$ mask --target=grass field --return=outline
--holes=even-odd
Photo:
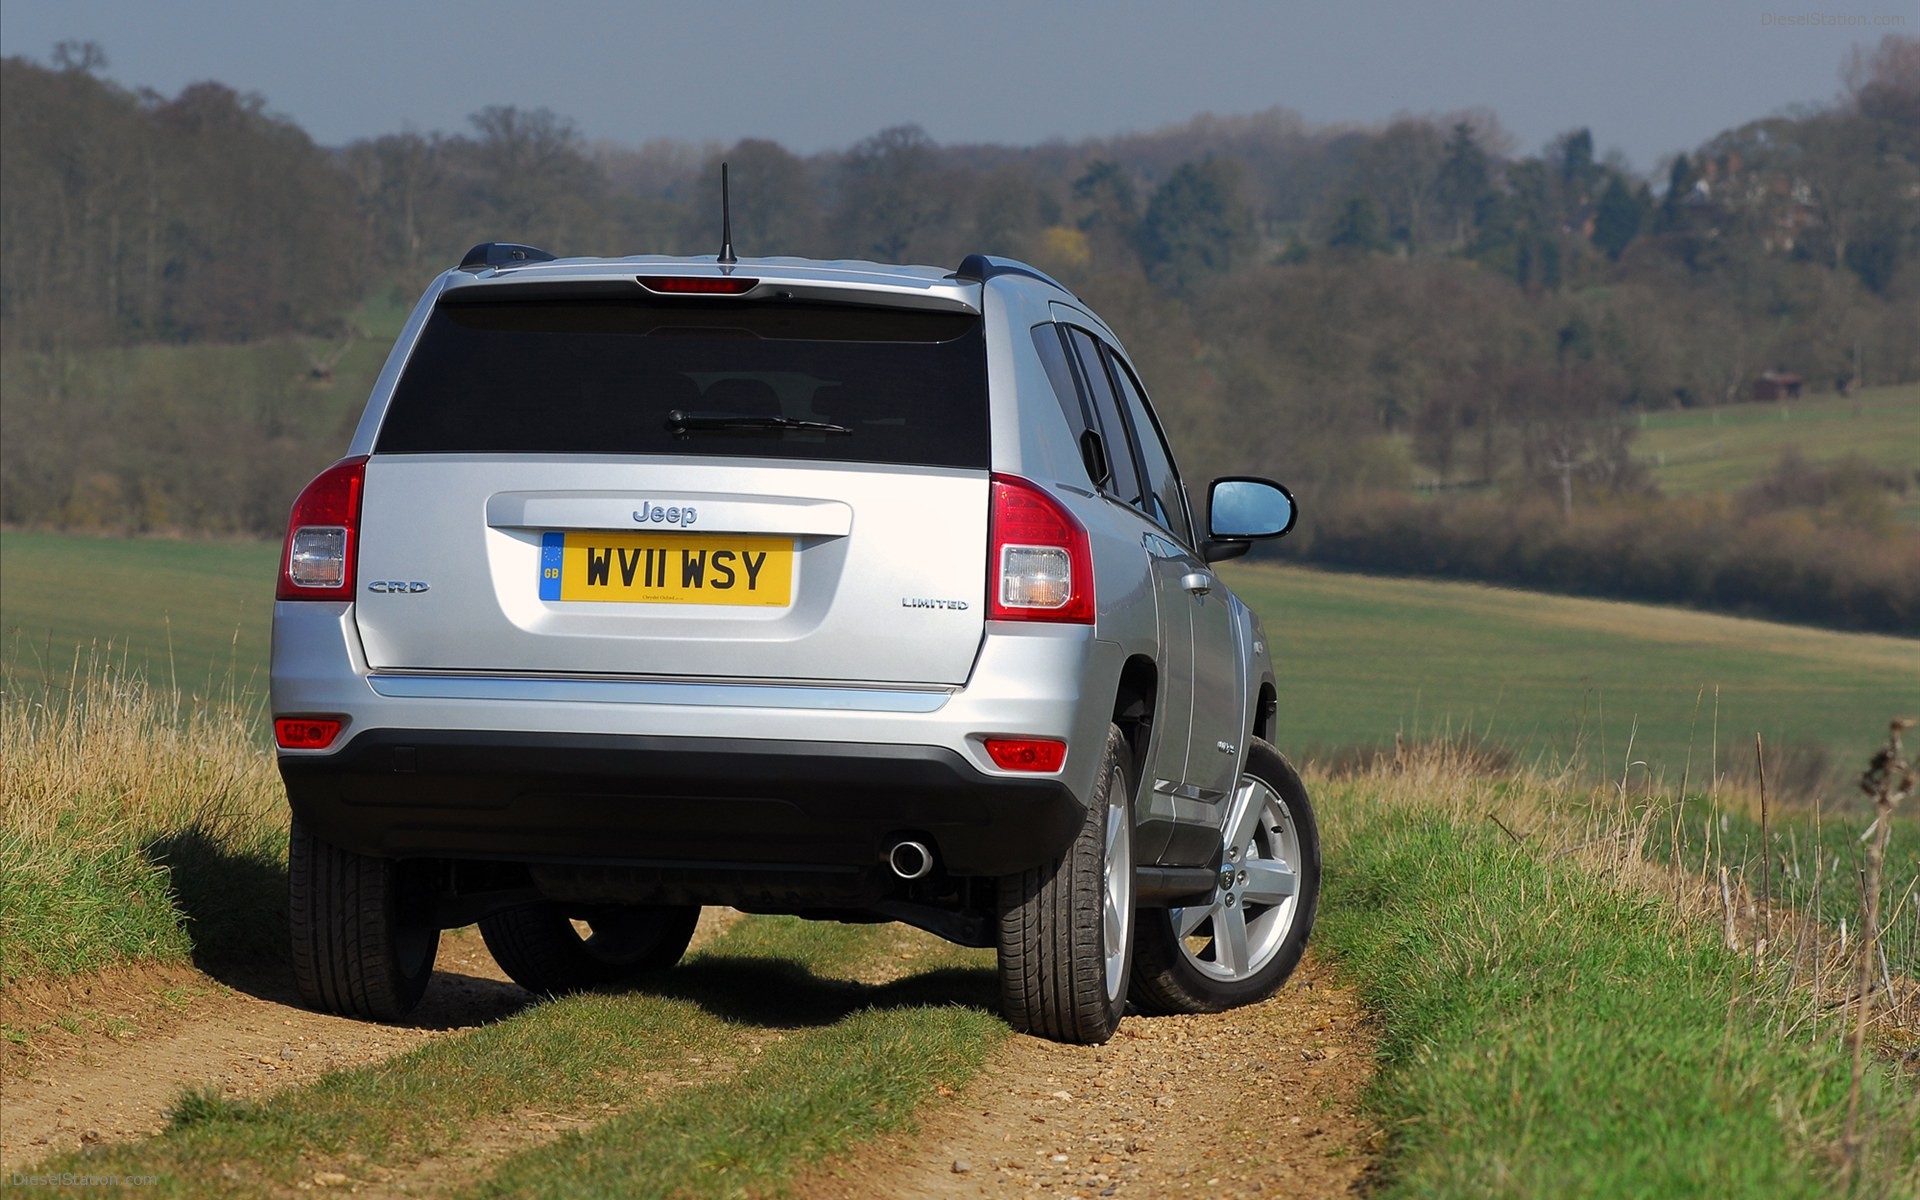
[[[1676,787],[1690,760],[1696,785],[1715,767],[1714,747],[1739,743],[1749,756],[1756,731],[1773,745],[1800,744],[1855,773],[1881,741],[1889,717],[1920,714],[1920,641],[1826,631],[1655,606],[1567,598],[1474,585],[1337,574],[1287,567],[1230,565],[1223,573],[1265,620],[1281,682],[1279,729],[1283,747],[1319,756],[1352,745],[1391,745],[1397,730],[1414,739],[1468,731],[1522,752],[1560,762],[1575,758],[1617,780],[1631,763],[1635,788],[1652,772]],[[1720,769],[1736,765],[1722,752]]]
[[[1823,396],[1785,404],[1749,403],[1708,410],[1684,410],[1646,415],[1635,443],[1635,455],[1651,468],[1654,480],[1668,496],[1737,492],[1767,474],[1789,449],[1818,464],[1854,455],[1879,466],[1920,470],[1920,384],[1867,389],[1854,398]],[[1920,521],[1920,497],[1915,497],[1901,514],[1905,520]]]
[[[1694,781],[1713,769],[1715,744],[1750,746],[1756,731],[1774,745],[1799,744],[1850,771],[1863,764],[1894,714],[1920,715],[1920,641],[1825,631],[1652,606],[1572,599],[1472,585],[1336,574],[1296,568],[1235,564],[1226,569],[1231,583],[1265,617],[1282,683],[1280,737],[1287,750],[1324,756],[1343,747],[1392,745],[1396,731],[1414,738],[1470,730],[1530,756],[1573,757],[1616,779],[1631,760],[1677,784],[1691,750]],[[117,539],[11,532],[0,536],[0,620],[14,688],[31,688],[42,678],[64,680],[78,647],[105,647],[160,685],[221,691],[230,676],[240,692],[264,694],[276,547],[266,544]]]
[[[0,646],[13,686],[32,689],[44,680],[64,681],[74,664],[76,650],[94,650],[144,673],[151,681],[192,691],[232,681],[239,690],[264,694],[278,547],[267,543],[110,538],[8,531],[0,535]]]

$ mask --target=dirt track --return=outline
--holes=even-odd
[[[97,1141],[134,1141],[159,1131],[168,1109],[187,1087],[215,1087],[231,1097],[254,1098],[313,1079],[333,1069],[359,1066],[503,1017],[531,1002],[532,997],[502,975],[475,932],[444,936],[429,994],[408,1025],[389,1026],[315,1013],[299,1006],[285,971],[230,973],[223,982],[187,968],[133,968],[111,971],[72,985],[8,989],[0,1014],[9,1026],[35,1029],[29,1052],[8,1044],[0,1112],[0,1170],[12,1172],[58,1151]],[[80,1016],[63,1024],[56,1019],[67,1012]]]
[[[1358,1113],[1358,1095],[1372,1074],[1371,1041],[1355,996],[1310,957],[1281,993],[1265,1004],[1218,1015],[1148,1019],[1130,1016],[1106,1047],[1067,1047],[1032,1038],[1013,1038],[954,1103],[925,1114],[919,1134],[832,1163],[802,1179],[793,1194],[827,1200],[875,1200],[905,1196],[958,1200],[986,1197],[1163,1197],[1191,1190],[1216,1198],[1343,1196],[1357,1191],[1377,1149],[1379,1131]]]
[[[1129,1020],[1105,1048],[1065,1047],[1030,1038],[1011,1038],[967,1091],[927,1108],[920,1131],[821,1165],[797,1183],[794,1194],[844,1200],[900,1196],[1157,1196],[1202,1188],[1212,1197],[1347,1194],[1363,1176],[1379,1133],[1357,1116],[1357,1095],[1371,1072],[1370,1045],[1355,999],[1310,959],[1280,995],[1263,1005],[1217,1016]],[[216,1087],[231,1096],[254,1098],[503,1018],[533,1000],[501,975],[476,934],[447,935],[426,1001],[408,1026],[383,1026],[313,1013],[297,1006],[284,973],[230,975],[223,983],[186,968],[114,971],[73,988],[13,988],[0,1003],[0,1015],[11,1027],[35,1029],[29,1051],[8,1043],[0,1111],[0,1171],[20,1171],[54,1153],[91,1142],[137,1141],[158,1131],[183,1088]],[[428,1178],[447,1188],[470,1178],[501,1149],[478,1130],[469,1169],[442,1160],[431,1173],[403,1172],[414,1195]],[[734,914],[708,914],[697,940],[712,937]]]

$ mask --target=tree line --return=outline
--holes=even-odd
[[[1682,605],[1849,630],[1920,634],[1920,539],[1891,525],[1889,496],[1913,490],[1913,472],[1889,472],[1855,461],[1817,468],[1790,454],[1767,476],[1725,503],[1718,496],[1580,508],[1568,514],[1548,496],[1462,496],[1443,503],[1422,503],[1404,492],[1352,492],[1330,498],[1307,542],[1280,543],[1263,553],[1359,571],[1497,582],[1536,590]]]
[[[1761,371],[1795,373],[1812,392],[1920,378],[1920,39],[1893,37],[1848,59],[1835,103],[1732,128],[1641,179],[1579,128],[1527,154],[1488,112],[1402,117],[1382,126],[1312,126],[1282,108],[1116,137],[1025,146],[939,145],[915,126],[889,127],[847,148],[801,157],[772,141],[589,143],[569,119],[549,111],[490,106],[458,133],[396,133],[328,149],[256,97],[202,82],[171,98],[112,84],[100,48],[66,43],[48,61],[0,60],[0,341],[7,421],[16,431],[95,413],[95,457],[62,476],[8,436],[0,447],[0,519],[10,522],[198,527],[196,517],[154,512],[137,494],[172,468],[140,422],[108,417],[140,399],[75,394],[87,357],[138,346],[339,338],[369,293],[409,297],[475,241],[524,240],[561,254],[712,253],[719,245],[718,163],[731,163],[733,228],[739,252],[955,264],[970,251],[1013,254],[1050,271],[1107,315],[1135,355],[1191,474],[1259,469],[1323,498],[1425,482],[1546,496],[1563,510],[1647,496],[1625,413],[1743,400]],[[292,469],[332,453],[340,422],[231,396],[216,404],[243,444],[278,447],[271,460]],[[258,496],[207,525],[271,533],[295,479],[245,483]],[[115,499],[75,506],[82,477],[127,461]]]

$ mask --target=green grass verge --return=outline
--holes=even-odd
[[[1565,860],[1546,862],[1487,822],[1421,802],[1389,804],[1360,787],[1325,794],[1320,806],[1331,843],[1317,941],[1337,954],[1380,1020],[1380,1067],[1369,1100],[1392,1137],[1378,1180],[1380,1196],[1602,1196],[1831,1197],[1844,1194],[1830,1152],[1838,1141],[1846,1108],[1848,1059],[1835,1038],[1788,1042],[1770,1034],[1775,1002],[1710,928],[1681,920],[1672,908],[1628,885],[1611,883]],[[1867,1074],[1865,1168],[1856,1195],[1903,1195],[1920,1182],[1920,1103],[1913,1081],[1876,1062]]]
[[[1468,731],[1517,750],[1524,761],[1583,762],[1591,775],[1613,779],[1629,774],[1637,790],[1652,776],[1676,790],[1685,774],[1695,783],[1750,761],[1756,731],[1772,746],[1808,745],[1856,774],[1879,744],[1891,716],[1920,714],[1920,640],[1836,632],[1639,604],[1562,597],[1468,584],[1337,574],[1296,567],[1228,564],[1222,574],[1263,618],[1280,682],[1278,740],[1293,753],[1322,757],[1343,746],[1391,746],[1396,729],[1413,738]]]
[[[286,952],[286,806],[274,759],[257,732],[266,721],[256,705],[227,696],[182,697],[113,666],[91,663],[69,675],[68,688],[18,687],[9,671],[0,701],[0,980],[81,974],[130,960],[276,959]]]
[[[81,974],[122,962],[278,958],[285,953],[285,802],[273,760],[264,706],[276,547],[265,543],[108,538],[7,531],[0,538],[0,762],[0,980]]]
[[[55,823],[53,844],[39,846],[9,830],[0,830],[0,943],[0,983],[32,976],[64,977],[93,972],[119,963],[141,960],[184,962],[192,956],[193,944],[169,886],[169,878],[129,839],[116,839],[102,846],[84,821],[68,820]]]
[[[1786,451],[1794,450],[1811,462],[1824,463],[1854,455],[1877,466],[1913,470],[1920,441],[1920,384],[1867,389],[1856,398],[1824,396],[1786,404],[1748,403],[1715,409],[1649,413],[1641,425],[1634,446],[1635,457],[1647,465],[1661,490],[1670,495],[1738,492],[1768,474]]]
[[[786,1039],[772,1047],[738,1078],[690,1089],[506,1162],[487,1180],[461,1193],[471,1197],[742,1197],[778,1190],[801,1165],[814,1163],[872,1137],[905,1127],[936,1088],[970,1078],[1007,1031],[996,1016],[977,1008],[942,1005],[930,995],[922,1006],[860,1011],[811,1036]]]
[[[578,996],[532,1006],[497,1023],[255,1103],[237,1102],[203,1090],[183,1095],[167,1131],[143,1143],[65,1154],[36,1169],[36,1174],[157,1175],[142,1196],[248,1196],[295,1187],[335,1171],[354,1183],[394,1183],[396,1173],[457,1149],[490,1121],[518,1131],[528,1110],[601,1119],[609,1108],[623,1112],[586,1131],[506,1158],[470,1186],[474,1195],[730,1195],[777,1185],[797,1168],[868,1136],[904,1127],[937,1087],[963,1085],[1008,1030],[988,1009],[993,980],[976,952],[922,955],[922,973],[888,984],[862,984],[847,976],[884,958],[895,934],[889,927],[831,927],[785,918],[748,918],[709,948],[638,991]]]

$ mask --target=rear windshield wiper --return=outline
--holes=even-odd
[[[853,432],[850,427],[830,422],[797,419],[784,416],[717,413],[693,413],[673,410],[668,413],[666,427],[668,431],[677,434],[699,431],[757,431],[761,430],[814,432],[847,435]]]

